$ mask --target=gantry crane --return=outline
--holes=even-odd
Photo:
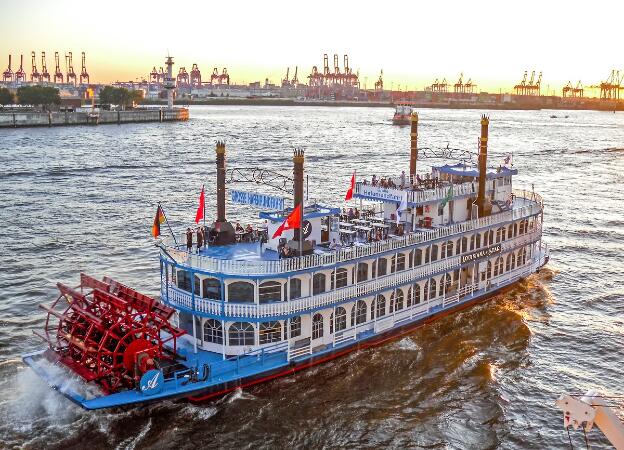
[[[89,80],[89,75],[86,69],[86,57],[85,52],[82,52],[81,57],[81,66],[80,81],[80,85],[89,84],[90,78]]]
[[[50,81],[50,74],[47,69],[46,59],[45,55],[45,51],[42,51],[41,53],[42,71],[40,75],[41,81],[49,83]]]
[[[158,70],[157,72],[155,65],[152,70],[149,75],[150,75],[150,82],[153,83],[158,83]]]
[[[299,84],[298,75],[298,66],[296,66],[295,69],[294,75],[291,81],[291,85],[296,88]]]
[[[64,77],[63,73],[60,68],[60,60],[59,53],[55,51],[55,68],[54,79],[54,83],[58,83],[62,84],[64,81]]]
[[[193,63],[191,72],[190,73],[190,81],[192,86],[197,87],[201,87],[201,72],[198,67],[197,63]]]
[[[289,67],[287,67],[287,71],[284,79],[282,79],[281,87],[288,87],[290,86],[289,71]]]
[[[20,65],[19,69],[15,72],[14,78],[15,82],[19,83],[27,81],[26,80],[26,73],[23,68],[23,55],[20,55]]]
[[[32,67],[31,74],[31,82],[36,83],[42,82],[41,81],[41,76],[39,72],[38,71],[36,64],[36,54],[33,50],[31,53],[31,69]]]
[[[378,79],[375,83],[374,87],[375,91],[383,91],[383,69],[381,69],[380,75]]]
[[[463,79],[463,73],[460,73],[460,75],[459,79],[454,85],[454,93],[463,93],[465,92],[464,88]]]
[[[7,69],[3,72],[3,82],[8,83],[13,82],[14,78],[14,73],[11,67],[12,57],[9,53],[8,65]]]
[[[520,83],[514,86],[515,94],[518,95],[525,95],[526,93],[526,82],[528,74],[527,70],[526,72],[525,70],[523,78]]]
[[[66,80],[67,84],[71,84],[76,85],[77,77],[73,67],[73,56],[72,52],[70,52],[65,56],[66,60]]]

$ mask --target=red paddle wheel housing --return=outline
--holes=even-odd
[[[158,367],[164,362],[175,360],[177,347],[176,339],[186,333],[170,323],[173,309],[114,280],[106,277],[101,281],[81,273],[80,285],[74,289],[58,283],[60,295],[52,305],[39,305],[48,312],[43,333],[34,332],[47,342],[57,359],[87,381],[95,381],[109,394],[126,388],[131,389],[137,387],[142,373]]]

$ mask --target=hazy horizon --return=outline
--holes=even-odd
[[[621,57],[616,51],[620,41],[618,24],[624,10],[624,4],[605,1],[577,5],[560,1],[523,6],[491,1],[471,3],[450,1],[442,8],[435,2],[398,4],[382,9],[327,2],[294,6],[292,2],[270,1],[259,7],[254,3],[218,8],[202,2],[187,2],[184,6],[156,1],[143,5],[112,1],[97,7],[64,0],[53,2],[35,0],[28,3],[5,3],[1,6],[5,23],[0,30],[0,69],[5,70],[9,54],[13,55],[13,71],[19,66],[19,55],[24,54],[24,70],[31,72],[31,50],[37,53],[37,67],[41,69],[41,51],[45,51],[49,72],[54,70],[54,52],[73,52],[75,72],[80,72],[80,53],[85,50],[87,70],[93,82],[129,81],[147,77],[152,68],[163,66],[167,52],[175,58],[175,73],[183,65],[189,72],[193,63],[198,63],[204,80],[208,80],[213,68],[227,67],[233,83],[241,84],[268,79],[278,85],[290,66],[290,78],[298,65],[300,82],[305,82],[314,64],[322,70],[324,53],[328,53],[333,71],[333,53],[339,54],[341,70],[344,53],[348,55],[353,72],[359,70],[362,87],[372,88],[383,68],[385,88],[420,90],[437,79],[454,84],[462,73],[477,84],[477,91],[508,92],[521,80],[525,70],[543,72],[542,93],[561,93],[561,88],[570,80],[574,86],[580,80],[586,88],[606,79],[612,69],[624,68]]]

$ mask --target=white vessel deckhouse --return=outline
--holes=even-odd
[[[112,280],[99,281],[83,275],[76,289],[60,285],[61,295],[51,308],[43,336],[49,348],[23,357],[26,362],[62,393],[85,408],[94,409],[180,397],[200,401],[302,369],[407,333],[421,324],[489,298],[535,272],[548,261],[548,251],[542,240],[543,202],[538,193],[513,189],[514,168],[487,165],[488,117],[482,116],[478,164],[459,163],[434,166],[429,174],[416,174],[418,115],[411,114],[411,148],[408,176],[353,181],[352,194],[362,207],[346,213],[334,205],[304,204],[304,151],[294,150],[292,177],[279,178],[282,189],[293,194],[295,208],[283,208],[283,199],[246,192],[230,193],[248,204],[280,206],[275,210],[263,210],[258,215],[268,223],[265,230],[237,230],[226,217],[226,186],[236,178],[226,168],[226,144],[217,143],[216,220],[206,231],[204,242],[187,242],[187,236],[176,234],[160,240],[161,303]],[[85,386],[96,385],[99,390],[68,388],[58,381],[57,368],[68,368],[80,376]],[[159,206],[155,226],[162,222],[163,214]]]

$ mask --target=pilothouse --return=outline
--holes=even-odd
[[[232,192],[232,198],[253,205],[281,205],[278,209],[262,209],[258,214],[267,227],[240,231],[226,216],[226,145],[217,142],[216,219],[206,230],[207,240],[188,246],[184,235],[163,236],[158,243],[160,254],[160,303],[106,277],[102,282],[83,275],[77,288],[62,286],[58,301],[47,309],[49,316],[42,336],[48,348],[25,356],[24,361],[57,390],[86,409],[97,409],[183,397],[198,402],[300,370],[408,333],[421,324],[488,299],[535,272],[548,261],[548,249],[542,241],[543,201],[537,193],[512,188],[517,170],[507,165],[487,166],[488,117],[481,117],[481,134],[477,165],[463,162],[433,166],[429,174],[418,173],[418,114],[410,113],[411,147],[408,172],[386,177],[356,180],[354,174],[347,198],[352,198],[351,206],[304,203],[305,152],[294,150],[292,178],[286,177],[283,186],[292,196],[292,207],[283,207],[283,199],[241,191]],[[80,379],[82,388],[59,381],[58,367]],[[154,227],[166,220],[160,206]]]

